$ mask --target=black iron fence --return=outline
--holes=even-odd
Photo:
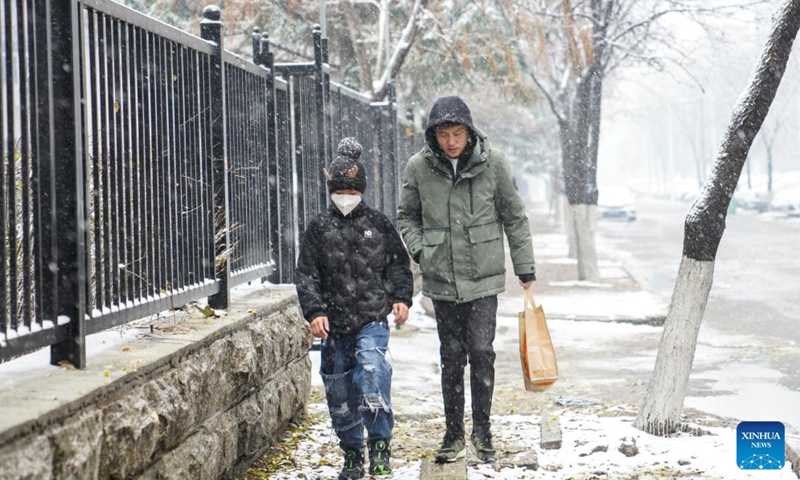
[[[309,63],[275,64],[266,33],[253,32],[253,62],[224,50],[219,8],[206,7],[199,37],[182,32],[108,0],[24,0],[0,3],[3,89],[0,107],[3,161],[0,165],[0,345],[0,361],[49,345],[53,365],[66,360],[79,367],[85,366],[85,335],[206,297],[214,308],[228,308],[232,286],[263,277],[278,283],[292,283],[298,236],[310,218],[327,206],[328,198],[321,170],[343,136],[356,136],[362,144],[370,183],[366,194],[369,202],[394,218],[403,159],[421,146],[421,136],[402,119],[399,125],[393,98],[381,104],[331,81],[326,42],[317,27],[313,33],[315,60]]]

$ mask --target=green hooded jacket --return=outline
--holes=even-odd
[[[493,149],[485,134],[472,126],[477,141],[472,154],[455,177],[452,167],[446,159],[439,158],[428,145],[410,158],[405,169],[397,218],[400,231],[412,258],[419,263],[423,281],[423,294],[435,300],[466,302],[503,292],[505,288],[505,255],[502,234],[506,232],[515,275],[535,275],[535,264],[529,223],[523,202],[514,184],[509,164],[501,152]]]

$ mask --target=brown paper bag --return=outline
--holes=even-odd
[[[519,332],[520,354],[526,391],[542,392],[550,388],[558,378],[558,369],[554,350],[542,307],[536,306],[531,289],[524,289],[524,311],[519,313]]]

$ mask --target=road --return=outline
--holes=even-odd
[[[800,236],[800,220],[739,213],[729,216],[715,264],[714,281],[699,338],[699,344],[717,350],[719,354],[712,362],[695,362],[687,405],[716,413],[744,419],[765,419],[770,416],[800,428],[800,305],[797,298],[800,291],[800,255],[796,254],[796,243]],[[598,248],[614,248],[625,267],[646,288],[670,297],[682,254],[683,222],[690,205],[685,203],[639,199],[638,204],[638,220],[630,223],[598,221]]]

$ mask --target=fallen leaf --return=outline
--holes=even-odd
[[[59,361],[59,365],[67,370],[76,370],[76,368],[70,361],[66,360]]]

